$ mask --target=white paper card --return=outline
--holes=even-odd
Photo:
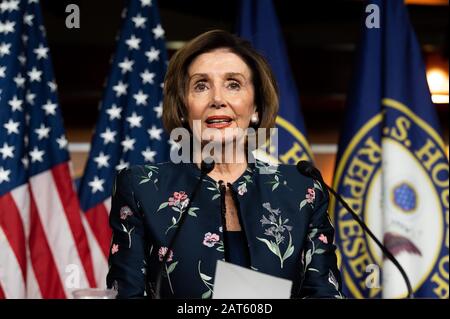
[[[275,277],[219,260],[216,268],[214,288],[213,299],[289,299],[291,294],[292,285],[292,281],[286,279]]]

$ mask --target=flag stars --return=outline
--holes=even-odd
[[[14,31],[15,22],[11,21],[5,21],[5,23],[2,23],[0,20],[0,33],[3,33],[7,35],[9,33],[13,33]]]
[[[18,0],[11,0],[9,1],[2,1],[0,4],[0,11],[3,12],[7,11],[10,12],[19,10],[18,6],[19,2]]]
[[[162,102],[160,102],[158,106],[154,107],[153,109],[156,113],[157,118],[161,118],[162,117],[162,113],[163,109],[162,106]]]
[[[103,185],[105,181],[104,179],[99,179],[98,176],[95,176],[93,181],[92,179],[92,181],[88,183],[91,188],[92,188],[91,191],[94,195],[97,191],[104,192],[104,188]]]
[[[127,136],[126,136],[125,140],[122,141],[121,144],[123,147],[123,151],[126,152],[129,150],[134,150],[135,139],[132,139]]]
[[[6,68],[5,66],[1,66],[0,69],[0,76],[1,78],[5,78],[6,76]]]
[[[111,143],[115,143],[115,135],[118,134],[114,131],[111,131],[110,128],[107,128],[106,131],[100,134],[101,138],[103,138],[103,143],[106,145],[111,142]]]
[[[46,37],[46,31],[44,26],[43,25],[39,25],[39,29],[41,32],[43,37]]]
[[[125,19],[126,16],[128,11],[126,7],[121,11],[121,18],[124,19]],[[115,39],[118,40],[118,37]]]
[[[30,14],[25,14],[23,18],[23,22],[29,26],[32,26],[33,24],[34,15]]]
[[[32,51],[36,54],[38,60],[42,59],[40,58],[47,59],[48,57],[48,53],[49,49],[41,44],[40,45],[40,46]]]
[[[119,66],[121,69],[122,74],[125,74],[127,72],[132,72],[132,68],[134,63],[134,61],[130,60],[127,58],[126,57],[124,61],[119,63]]]
[[[30,158],[31,156],[31,162],[33,163],[37,161],[38,162],[43,162],[43,157],[45,153],[45,152],[40,150],[36,147],[35,146],[33,150],[29,152]]]
[[[9,119],[9,121],[3,125],[6,130],[8,131],[8,135],[13,134],[11,133],[19,134],[18,128],[20,123],[19,122],[15,122],[11,119]]]
[[[147,56],[149,63],[153,62],[154,61],[158,61],[159,59],[160,50],[157,50],[153,47],[151,47],[149,51],[145,52],[146,57]]]
[[[30,92],[27,92],[26,97],[27,102],[31,105],[34,105],[34,100],[36,96],[37,95]]]
[[[140,76],[142,79],[143,84],[150,83],[148,84],[153,84],[154,82],[155,73],[152,73],[148,71],[148,69],[147,68],[144,72],[140,73]]]
[[[130,163],[126,162],[122,159],[121,159],[118,165],[117,164],[115,168],[118,172],[119,171],[123,169],[128,168],[129,164]]]
[[[5,11],[9,10],[9,5],[10,7],[9,1],[4,1],[0,2],[0,10],[1,12],[5,12]]]
[[[51,92],[55,92],[57,88],[57,85],[55,81],[54,80],[52,81],[47,82],[47,84],[49,87],[51,91]]]
[[[42,71],[37,70],[36,67],[32,67],[34,68],[29,72],[27,73],[31,82],[35,81],[39,82],[41,81]]]
[[[57,142],[60,149],[67,149],[68,142],[65,136],[64,135],[60,135],[62,136],[55,141]]]
[[[145,161],[150,162],[155,162],[154,157],[157,153],[154,151],[153,151],[148,147],[147,146],[146,150],[142,151],[141,153],[143,156],[145,160]]]
[[[9,6],[8,11],[10,12],[14,11],[18,11],[19,9],[19,2],[21,1],[17,0],[10,0],[9,2]]]
[[[154,38],[155,40],[159,38],[164,38],[165,31],[163,29],[161,25],[162,24],[158,24],[155,28],[152,29],[153,35],[154,33]]]
[[[29,166],[29,160],[27,156],[24,156],[21,160],[22,163],[25,169],[27,169]]]
[[[141,0],[141,6],[144,7],[151,7],[152,5],[152,0]]]
[[[0,167],[0,184],[2,184],[4,182],[9,182],[9,176],[11,172],[10,170],[5,170],[1,165]]]
[[[146,7],[147,6],[151,7],[152,3],[152,0],[140,0],[141,4],[142,7]]]
[[[11,44],[3,42],[0,45],[0,57],[3,57],[5,55],[9,55],[10,53]]]
[[[131,116],[126,119],[130,124],[130,126],[131,128],[136,127],[141,127],[141,122],[143,118],[142,116],[137,116],[136,112],[133,112]]]
[[[139,14],[138,15],[132,18],[132,20],[134,23],[136,28],[144,28],[147,19],[143,17]]]
[[[126,94],[128,85],[123,83],[124,82],[120,81],[119,82],[117,85],[113,86],[113,89],[116,93],[116,97],[121,97],[119,96],[124,95]]]
[[[151,139],[161,140],[161,135],[163,131],[163,130],[158,128],[154,125],[152,125],[151,129],[148,129],[147,131]]]
[[[18,87],[24,88],[25,80],[25,79],[21,74],[20,72],[14,79],[15,82],[18,88],[20,88]]]
[[[48,115],[56,115],[56,111],[57,105],[56,103],[53,103],[49,100],[47,100],[47,103],[43,105],[42,106],[47,116]]]
[[[115,119],[121,119],[121,115],[122,109],[121,107],[117,107],[114,103],[110,108],[106,110],[106,112],[109,116],[109,120],[111,121]]]
[[[2,155],[2,159],[4,160],[9,157],[12,158],[14,157],[14,154],[13,154],[15,147],[13,146],[9,146],[6,142],[2,145],[4,146],[0,148],[0,152]]]
[[[110,157],[109,155],[105,155],[103,152],[99,152],[101,153],[96,157],[95,156],[94,160],[97,164],[97,168],[99,169],[103,167],[109,167],[109,166],[108,162]]]
[[[26,57],[23,53],[21,54],[20,54],[17,58],[23,67],[24,66],[25,66],[26,61],[27,61]]]
[[[138,93],[133,95],[134,99],[136,100],[136,104],[139,105],[146,105],[147,103],[147,101],[148,95],[143,93],[140,89]]]
[[[141,41],[141,39],[140,38],[136,38],[135,35],[132,35],[129,39],[125,41],[128,46],[128,49],[131,50],[135,49],[137,50],[139,49],[139,45]]]
[[[45,127],[44,123],[43,125],[42,123],[40,127],[41,128],[35,129],[35,133],[38,135],[38,139],[41,140],[45,138],[48,138],[49,136],[50,131],[50,127]]]
[[[23,100],[18,99],[16,95],[12,98],[14,99],[9,100],[8,103],[12,108],[12,111],[23,111],[22,106]]]

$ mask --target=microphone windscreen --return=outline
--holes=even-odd
[[[311,174],[312,170],[312,166],[311,162],[302,160],[304,161],[299,161],[297,164],[297,168],[301,174],[306,175],[304,176],[312,177]]]
[[[310,177],[319,181],[322,181],[322,177],[319,170],[310,162],[308,161],[299,161],[296,166],[298,170],[301,174],[305,176]]]

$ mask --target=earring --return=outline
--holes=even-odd
[[[259,121],[258,115],[255,113],[253,114],[252,115],[250,121],[252,124],[257,124]]]
[[[180,119],[182,123],[185,123],[185,118],[182,116]]]

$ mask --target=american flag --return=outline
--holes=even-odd
[[[0,0],[0,298],[62,298],[71,297],[72,288],[81,288],[95,285],[94,273],[86,234],[83,227],[78,199],[71,179],[66,139],[56,93],[56,88],[38,0]]]
[[[88,234],[94,263],[95,274],[98,287],[106,287],[107,259],[109,253],[111,234],[108,221],[113,180],[117,171],[134,164],[154,163],[167,160],[170,148],[167,135],[163,131],[161,119],[162,113],[162,94],[163,82],[167,64],[167,54],[165,48],[164,31],[161,26],[156,0],[131,0],[122,15],[124,20],[104,97],[101,106],[99,118],[94,135],[86,168],[79,186],[79,198],[87,221],[86,230]]]

